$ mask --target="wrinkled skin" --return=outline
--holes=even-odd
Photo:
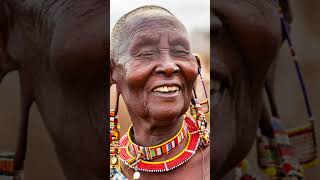
[[[183,118],[181,118],[189,107],[192,95],[192,89],[197,76],[197,63],[193,54],[191,53],[188,35],[184,27],[176,18],[171,15],[163,14],[159,15],[153,10],[149,10],[133,16],[124,26],[124,32],[127,32],[128,36],[121,46],[123,49],[117,50],[125,53],[114,61],[118,62],[112,67],[111,82],[115,84],[118,92],[122,95],[124,101],[128,109],[133,126],[134,140],[137,144],[150,147],[164,142],[174,136],[180,130]],[[210,179],[209,171],[210,161],[206,158],[210,157],[210,149],[208,146],[197,149],[195,156],[182,166],[172,171],[161,173],[147,173],[141,172],[140,180],[147,179]],[[184,139],[181,144],[168,154],[154,160],[157,161],[163,161],[172,158],[182,151],[186,145],[186,139]],[[181,87],[179,91],[168,93],[155,92],[154,89],[161,86],[173,86],[173,85]],[[125,176],[129,178],[133,176],[134,171],[124,164],[122,170]]]
[[[213,47],[211,53],[211,84],[218,83],[222,85],[220,89],[211,89],[212,102],[216,104],[212,107],[213,119],[211,129],[213,136],[213,145],[211,163],[211,170],[213,173],[213,179],[221,179],[233,169],[240,161],[246,157],[253,144],[260,119],[269,120],[263,116],[269,114],[263,113],[264,107],[262,96],[265,81],[269,71],[275,61],[277,54],[282,43],[282,36],[281,32],[280,21],[276,7],[271,0],[215,0],[211,5],[211,46]],[[288,4],[286,4],[286,18],[291,21],[291,16]]]
[[[120,61],[125,63],[121,63],[113,70],[112,77],[116,84],[117,89],[121,94],[128,109],[133,125],[133,130],[144,129],[148,129],[163,128],[166,132],[155,136],[161,136],[161,139],[170,139],[174,134],[168,133],[168,129],[164,128],[177,122],[178,127],[173,128],[174,133],[180,129],[181,121],[178,119],[186,112],[189,107],[192,94],[192,89],[197,76],[197,65],[195,57],[192,55],[188,39],[188,35],[182,24],[171,17],[162,17],[146,15],[146,17],[139,16],[127,23],[125,31],[129,32],[128,40],[122,43],[129,45],[124,47],[125,52]],[[154,92],[153,90],[161,86],[172,86],[174,85],[180,87],[180,90],[175,93],[166,93]],[[160,142],[148,142],[145,137],[140,143],[151,146],[158,144]],[[144,136],[139,134],[135,133],[135,136]]]
[[[6,11],[0,11],[0,81],[8,71],[17,70],[20,76],[22,118],[25,122],[31,104],[36,103],[45,124],[54,143],[56,152],[64,173],[67,179],[86,179],[98,180],[107,177],[105,161],[105,123],[104,119],[106,91],[105,85],[108,80],[105,76],[107,67],[108,48],[107,44],[109,38],[108,31],[108,23],[105,19],[108,15],[107,1],[91,0],[82,1],[78,0],[53,1],[37,0],[29,0],[23,1],[14,0],[6,2],[1,0],[0,7]]]

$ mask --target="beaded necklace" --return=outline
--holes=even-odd
[[[184,121],[186,125],[187,131],[187,144],[185,148],[177,155],[169,159],[164,161],[154,162],[144,160],[141,158],[141,153],[136,156],[132,154],[129,150],[130,142],[128,134],[124,135],[120,140],[120,157],[121,161],[131,168],[135,170],[134,179],[139,179],[140,175],[139,171],[146,172],[164,172],[172,170],[186,163],[195,154],[197,149],[200,142],[200,137],[199,130],[196,124],[193,120],[188,117],[185,117]]]
[[[133,152],[134,156],[136,156],[140,153],[140,158],[146,160],[152,160],[160,157],[167,154],[178,146],[183,140],[187,135],[188,131],[186,126],[184,122],[183,122],[181,127],[177,134],[165,142],[155,146],[147,147],[140,146],[136,144],[132,141],[131,135],[133,134],[132,131],[132,124],[130,127],[127,134],[129,142],[128,146],[129,152]]]

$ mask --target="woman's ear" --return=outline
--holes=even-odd
[[[290,0],[279,0],[279,3],[283,11],[284,17],[287,23],[290,24],[291,24],[293,20],[293,16],[291,6]]]
[[[110,88],[114,83],[115,85],[115,83],[112,76],[113,74],[113,64],[111,60],[110,62],[110,70],[109,68],[110,75],[109,73],[110,77],[110,82],[109,80]]]
[[[114,84],[116,84],[118,78],[118,74],[119,72],[117,70],[116,66],[113,62],[115,61],[111,60],[110,63],[110,87]]]

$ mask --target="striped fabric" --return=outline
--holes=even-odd
[[[0,179],[10,179],[10,177],[13,177],[14,173],[14,157],[15,159],[14,153],[0,153]]]

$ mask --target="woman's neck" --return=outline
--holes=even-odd
[[[174,123],[162,126],[157,126],[153,124],[147,123],[150,122],[157,122],[156,120],[150,121],[141,121],[138,123],[134,123],[133,126],[133,133],[132,137],[134,142],[139,145],[142,146],[148,147],[157,145],[162,143],[168,140],[174,136],[178,133],[183,123],[183,116],[175,120],[173,120]],[[132,121],[135,122],[137,121]]]

